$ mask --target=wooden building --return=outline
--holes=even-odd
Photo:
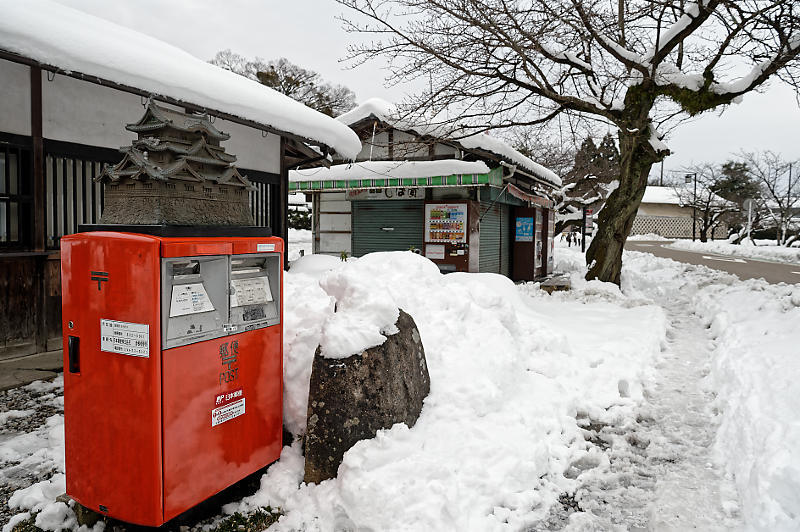
[[[499,139],[483,134],[453,139],[399,119],[390,103],[377,99],[372,99],[338,118],[358,134],[363,146],[354,163],[335,160],[331,168],[313,168],[290,172],[290,190],[307,192],[313,199],[313,253],[360,255],[376,251],[416,250],[437,263],[442,271],[494,272],[525,281],[552,272],[553,256],[552,234],[554,223],[553,203],[548,194],[561,183],[558,176],[520,153]]]
[[[61,348],[59,239],[78,230],[79,225],[99,222],[106,193],[96,178],[107,164],[116,164],[124,157],[118,148],[131,144],[136,135],[124,127],[140,119],[151,98],[165,108],[209,114],[217,129],[231,136],[226,145],[229,152],[236,155],[238,168],[254,186],[247,199],[256,225],[272,227],[273,234],[285,237],[289,169],[338,151],[351,158],[360,148],[357,137],[343,125],[257,83],[218,68],[155,39],[54,3],[47,14],[23,2],[6,11],[0,22],[0,154],[0,358]]]

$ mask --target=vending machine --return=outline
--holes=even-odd
[[[282,425],[282,239],[265,236],[219,237],[184,237],[97,230],[66,236],[61,240],[64,349],[64,397],[67,494],[84,506],[122,521],[151,527],[160,525],[277,459],[281,449]]]
[[[460,271],[464,272],[469,271],[469,248],[468,239],[470,231],[469,201],[455,201],[453,202],[430,202],[425,204],[424,256],[430,259],[438,265],[441,271],[446,272]]]

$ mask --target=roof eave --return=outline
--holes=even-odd
[[[13,62],[39,68],[43,70],[133,94],[159,101],[171,105],[182,107],[190,111],[203,113],[244,126],[270,133],[303,143],[318,146],[323,152],[336,153],[334,148],[322,142],[276,128],[268,124],[264,124],[214,109],[159,94],[155,94],[148,91],[102,78],[97,76],[85,74],[81,72],[65,70],[56,66],[43,63],[34,59],[1,49],[0,50],[0,58]]]

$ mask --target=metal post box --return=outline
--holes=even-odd
[[[62,307],[65,367],[64,399],[67,493],[81,505],[123,521],[151,527],[160,525],[280,457],[282,426],[282,240],[274,237],[170,237],[122,232],[97,231],[71,235],[62,238]]]

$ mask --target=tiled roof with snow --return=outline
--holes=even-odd
[[[550,170],[527,157],[502,140],[485,133],[481,133],[451,140],[465,148],[485,151],[501,157],[510,163],[516,165],[555,186],[561,186],[561,180],[559,176]],[[413,123],[399,116],[396,107],[392,104],[380,98],[370,98],[352,110],[341,115],[336,119],[347,125],[352,125],[372,116],[401,130],[412,131],[422,135],[441,137],[439,133],[442,128],[435,125],[428,125]]]
[[[57,69],[102,79],[227,114],[332,147],[345,158],[355,158],[361,148],[360,141],[353,131],[339,122],[255,81],[217,67],[167,43],[108,21],[47,0],[0,0],[0,49]]]
[[[431,161],[363,161],[347,164],[334,165],[328,168],[315,168],[289,171],[289,181],[293,182],[350,179],[395,178],[418,178],[436,176],[444,176],[458,174],[486,174],[491,170],[484,162],[470,162],[453,159]]]

